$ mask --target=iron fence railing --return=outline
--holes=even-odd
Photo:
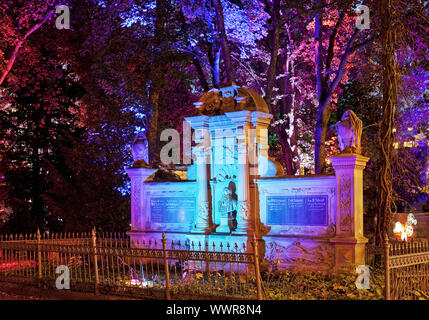
[[[194,297],[201,298],[205,297],[242,298],[253,298],[262,299],[262,291],[257,242],[254,236],[251,247],[219,243],[191,243],[168,242],[163,233],[162,241],[132,241],[127,235],[115,233],[93,233],[40,235],[41,233],[25,235],[0,235],[0,280],[52,286],[61,280],[62,269],[58,266],[66,266],[69,274],[70,289],[116,294],[150,298],[169,298]]]
[[[9,235],[0,235],[0,281],[16,282],[55,287],[61,273],[58,266],[67,266],[70,278],[70,289],[109,294],[116,294],[146,298],[169,299],[216,298],[263,299],[263,288],[269,288],[269,279],[261,279],[259,251],[255,236],[249,247],[244,244],[193,242],[167,241],[164,234],[160,241],[133,241],[123,233],[80,233]],[[409,242],[386,242],[380,247],[368,245],[366,257],[367,264],[373,264],[375,254],[383,258],[385,273],[385,299],[408,299],[416,298],[415,292],[429,292],[429,245],[427,240],[415,239]]]
[[[398,243],[398,242],[393,243],[385,242],[385,273],[386,299],[390,300],[405,299],[410,299],[418,297],[419,292],[427,293],[429,290],[429,245],[427,239],[420,239],[407,242]]]
[[[375,256],[380,256],[379,262],[384,269],[385,283],[385,298],[388,300],[413,299],[418,298],[421,293],[427,294],[429,291],[429,244],[427,239],[414,239],[407,242],[401,242],[393,240],[386,240],[382,246],[376,246],[372,244],[367,245],[366,252],[366,264],[375,266],[376,262]]]

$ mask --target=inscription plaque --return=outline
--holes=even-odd
[[[191,223],[193,219],[196,208],[196,201],[195,197],[154,197],[150,199],[150,203],[151,221],[154,223]]]
[[[268,196],[266,200],[267,224],[270,225],[292,225],[315,226],[324,226],[328,225],[328,195],[305,195],[303,196]]]

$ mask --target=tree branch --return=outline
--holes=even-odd
[[[28,30],[22,39],[18,39],[14,49],[8,62],[5,69],[2,71],[2,75],[0,79],[0,87],[12,68],[18,55],[18,53],[24,42],[30,35],[41,27],[49,18],[53,13],[54,11],[52,10],[48,12],[48,13],[41,22],[38,23]]]
[[[341,60],[335,77],[333,81],[328,90],[328,92],[325,98],[328,101],[332,96],[334,91],[340,82],[345,70],[345,67],[348,61],[349,56],[354,52],[351,49],[352,44],[359,32],[359,29],[356,29],[351,37],[348,42],[344,53],[341,58]]]
[[[322,84],[323,62],[323,46],[321,36],[321,21],[320,14],[321,14],[319,10],[316,10],[315,13],[315,39],[314,39],[316,43],[316,55],[315,59],[316,65],[316,76],[317,92],[319,101],[321,101],[322,97],[322,89],[323,91]],[[318,4],[320,4],[320,1],[318,1]]]
[[[331,65],[334,54],[334,51],[335,39],[338,33],[339,28],[344,18],[345,14],[345,10],[342,10],[339,16],[339,18],[331,34],[329,39],[329,43],[325,65],[325,71],[329,70]],[[326,82],[330,74],[325,74],[325,80]]]

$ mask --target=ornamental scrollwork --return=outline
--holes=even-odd
[[[339,201],[340,219],[340,230],[346,232],[351,231],[352,227],[352,207],[351,198],[352,200],[351,193],[351,178],[345,174],[344,176],[340,176],[340,193],[339,197],[340,197]]]

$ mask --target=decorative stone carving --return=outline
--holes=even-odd
[[[144,129],[138,133],[133,141],[131,149],[134,162],[134,167],[147,167],[149,163],[148,144],[148,142],[146,136],[145,129]]]
[[[208,216],[209,210],[209,206],[208,202],[201,202],[199,206],[198,213],[201,218],[207,218]]]
[[[362,122],[351,109],[344,112],[340,122],[338,122],[331,127],[338,133],[338,139],[339,147],[342,153],[354,153],[361,154],[361,142],[362,126]]]
[[[224,192],[220,201],[219,206],[219,211],[221,214],[221,225],[218,230],[218,232],[230,232],[234,231],[237,227],[237,222],[236,218],[237,214],[237,196],[234,192],[230,187],[225,187],[223,191]]]
[[[234,83],[231,83],[219,89],[213,89],[207,92],[201,97],[199,101],[194,103],[197,114],[212,115],[218,115],[223,114],[226,112],[231,112],[243,110],[252,111],[261,111],[265,113],[270,113],[267,105],[260,95],[250,89],[238,86]]]
[[[236,210],[237,206],[236,194],[234,198],[234,195],[231,189],[226,187],[222,196],[221,200],[219,204],[219,211],[222,213],[228,213]]]
[[[233,180],[235,181],[237,179],[238,165],[234,164],[228,164],[230,165],[225,165],[219,169],[217,171],[215,177],[216,181],[221,182]]]
[[[141,179],[137,179],[131,183],[132,187],[132,199],[131,203],[132,207],[132,212],[139,212],[141,205],[141,186],[143,182]],[[133,228],[143,228],[146,226],[142,226],[140,220],[143,218],[138,215],[135,215],[131,218],[133,218],[132,225]]]
[[[267,260],[275,265],[283,264],[293,267],[302,267],[302,265],[318,267],[331,267],[334,263],[334,254],[332,246],[326,244],[322,244],[314,246],[308,246],[296,241],[295,241],[286,246],[281,245],[275,242],[270,243],[270,249],[267,255]]]
[[[353,250],[349,248],[344,248],[346,249],[339,250],[340,258],[340,259],[343,263],[348,264],[352,263],[353,259]]]
[[[331,236],[335,236],[336,232],[336,225],[334,224],[330,224],[327,230],[327,235]]]
[[[340,204],[339,202],[340,210],[340,230],[346,232],[351,231],[352,226],[351,213],[351,179],[348,175],[340,176]]]
[[[198,206],[197,215],[197,216],[193,224],[193,227],[194,231],[198,231],[202,232],[206,231],[209,226],[210,221],[209,214],[209,203],[205,201],[201,201]]]
[[[246,201],[240,201],[238,204],[238,211],[240,215],[241,218],[246,219],[248,218],[249,212],[249,203]]]
[[[133,167],[126,170],[131,180],[132,191],[131,202],[131,218],[132,230],[138,230],[143,231],[150,227],[147,224],[148,215],[146,210],[145,187],[145,182],[152,174],[156,172],[156,169],[153,169],[145,167]]]
[[[250,223],[250,205],[248,201],[238,201],[237,212],[238,217],[237,220],[237,227],[236,231],[242,232],[246,232],[248,231],[248,227]]]

